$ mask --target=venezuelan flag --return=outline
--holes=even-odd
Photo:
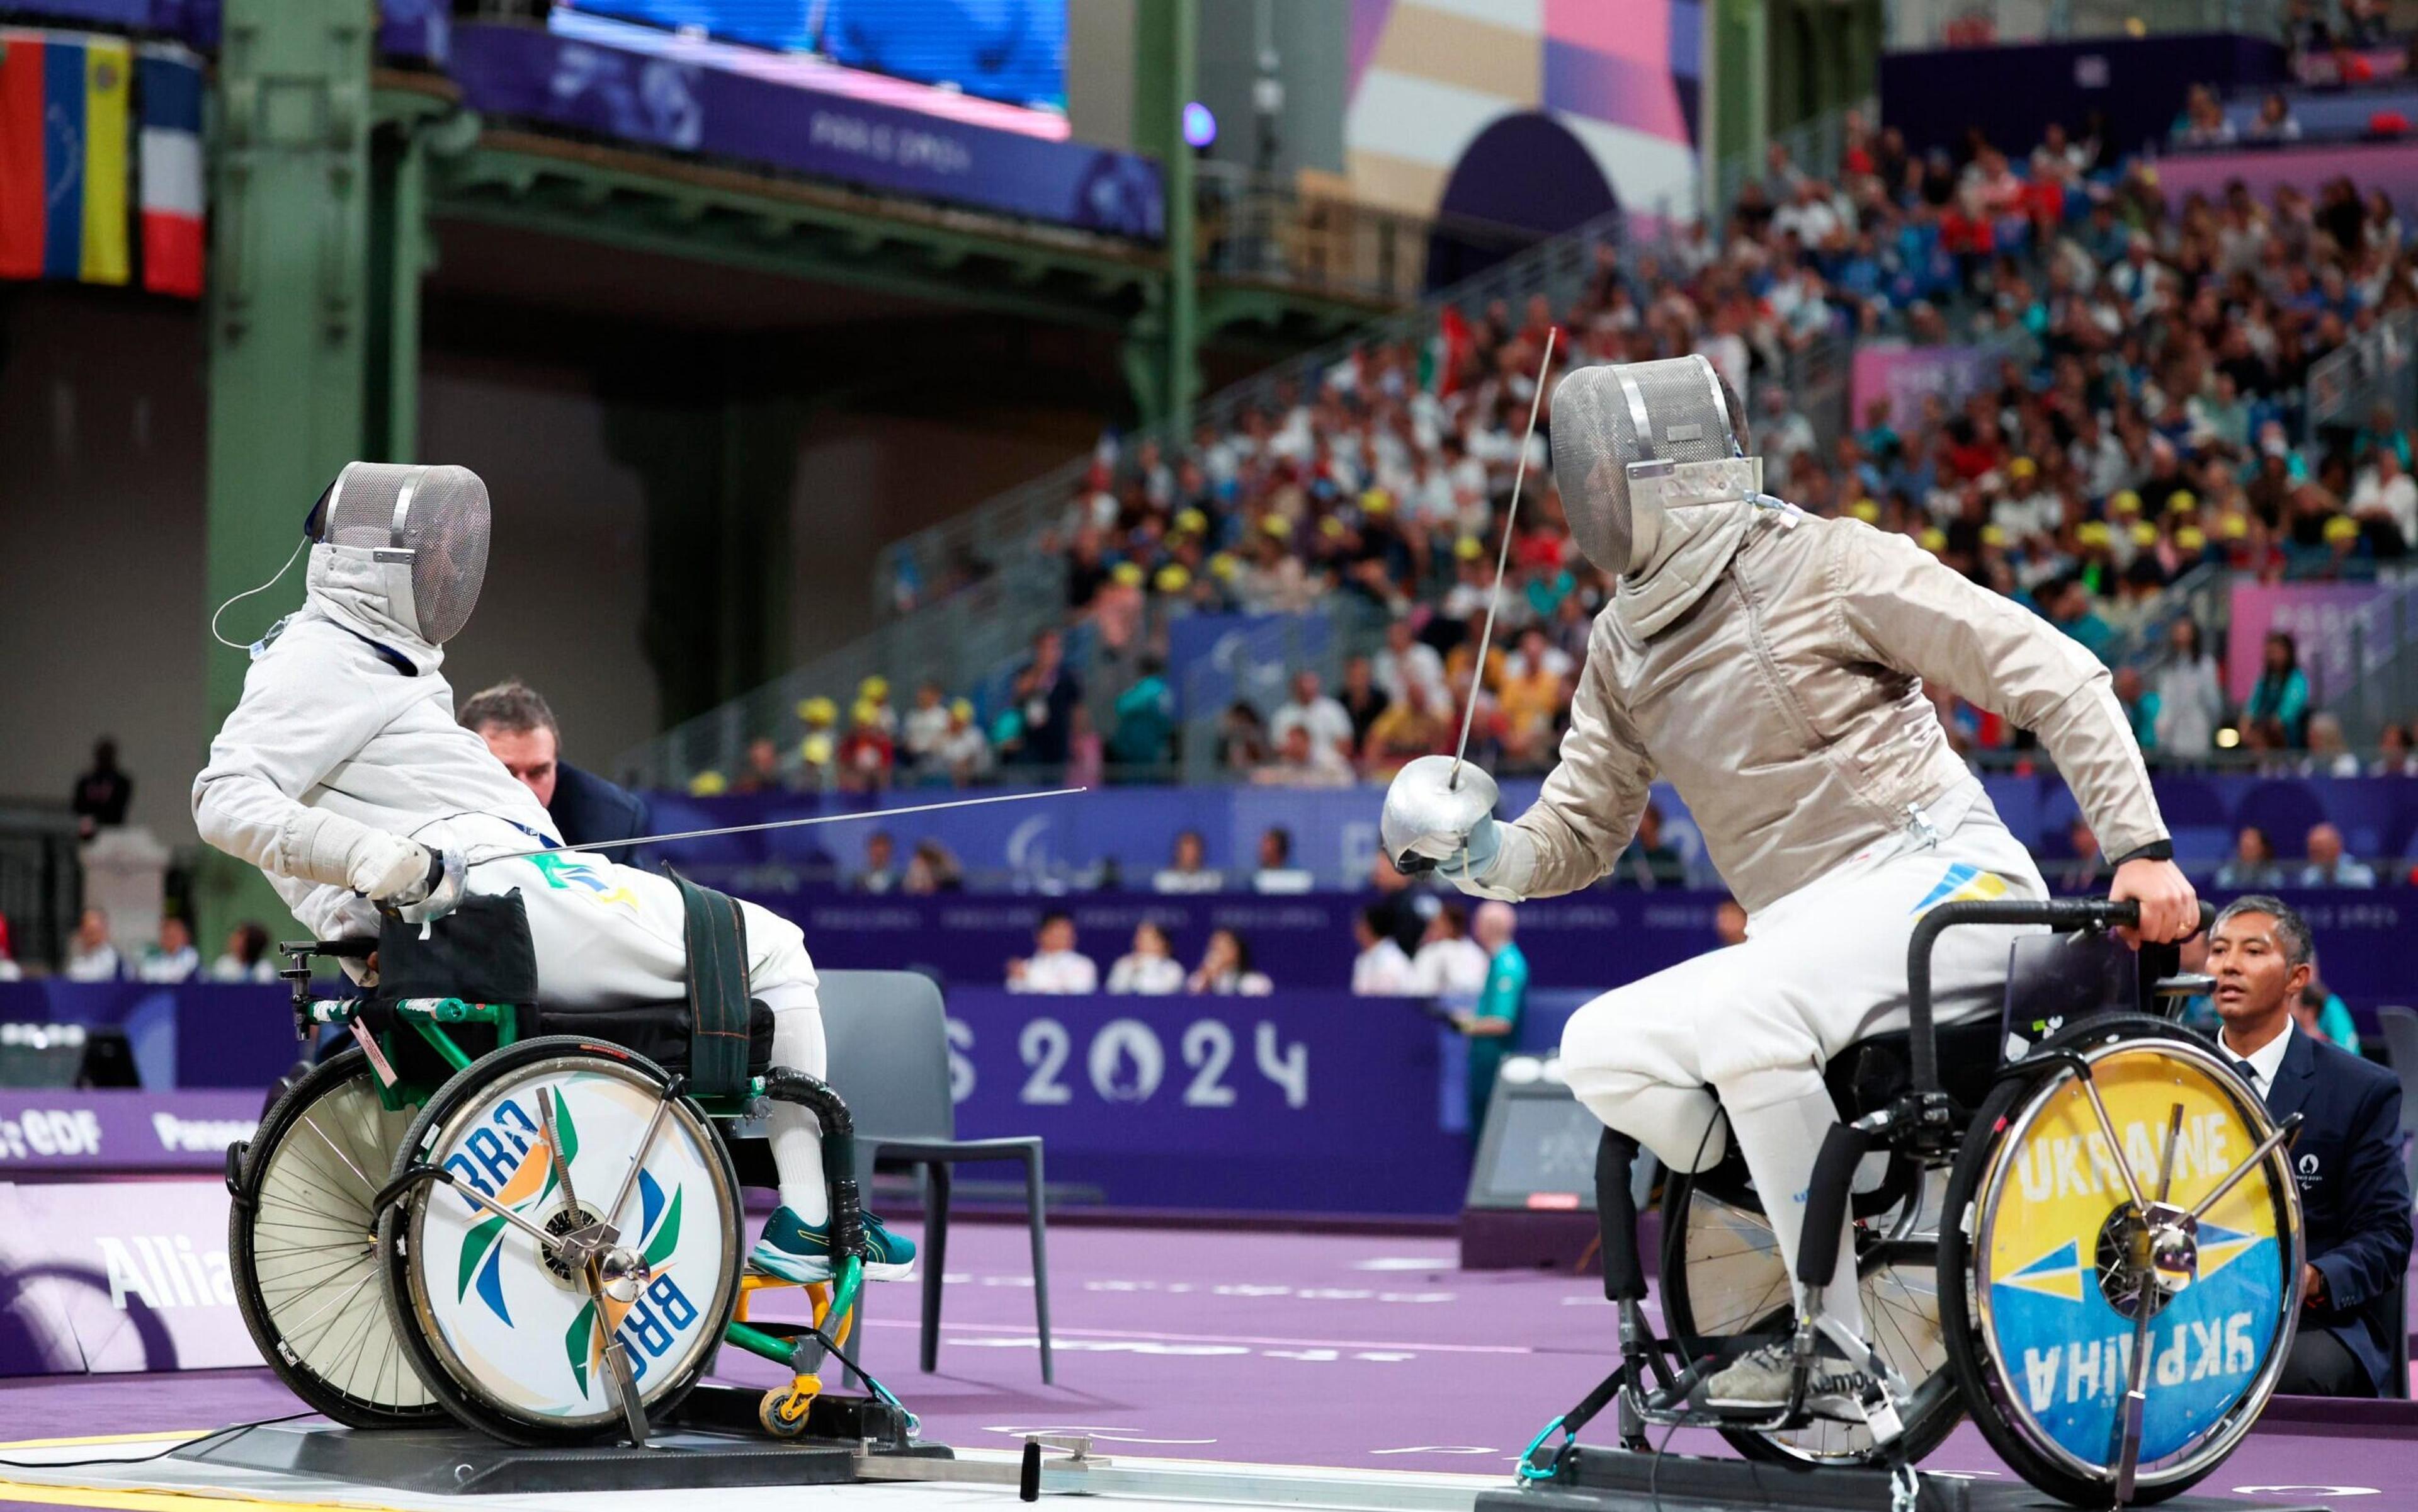
[[[39,31],[0,30],[0,277],[65,279],[101,283],[125,283],[130,272],[128,194],[130,84],[133,67],[132,47],[121,38]]]

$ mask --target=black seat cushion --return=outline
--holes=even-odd
[[[1844,1120],[1850,1122],[1886,1105],[1912,1085],[1910,1031],[1898,1030],[1859,1040],[1830,1061],[1824,1077]],[[2004,1031],[1996,1014],[1936,1028],[1935,1038],[1941,1086],[1960,1107],[1971,1110],[1983,1100],[2001,1060]]]
[[[604,1009],[561,1010],[539,1005],[535,1033],[566,1034],[597,1038],[638,1053],[675,1073],[686,1073],[690,1061],[691,1012],[685,1000]],[[762,1075],[770,1066],[774,1015],[761,1000],[749,1000],[747,1069],[751,1076]]]
[[[502,894],[467,896],[455,910],[423,927],[388,917],[379,940],[379,982],[360,1017],[375,1033],[398,1028],[392,1005],[402,1000],[451,997],[473,1002],[514,1005],[519,1010],[518,1038],[559,1033],[593,1037],[632,1050],[680,1075],[687,1071],[691,1056],[691,1011],[685,1000],[606,1009],[564,1010],[543,1005],[524,904],[517,890]],[[421,1035],[407,1029],[388,1037],[399,1073],[410,1080],[435,1086],[452,1072]],[[770,1065],[773,1015],[761,1001],[749,1000],[747,1017],[749,1075],[761,1075]],[[495,1049],[498,1037],[489,1025],[448,1025],[448,1036],[473,1060]]]

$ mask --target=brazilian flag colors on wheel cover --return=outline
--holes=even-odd
[[[621,1421],[604,1358],[609,1338],[622,1342],[642,1399],[652,1410],[677,1399],[710,1363],[731,1308],[740,1229],[736,1189],[721,1143],[692,1104],[673,1103],[633,1175],[631,1166],[661,1099],[664,1074],[643,1061],[558,1039],[527,1042],[473,1065],[430,1101],[407,1150],[522,1218],[558,1235],[607,1220],[619,1229],[618,1245],[636,1261],[630,1300],[593,1293],[583,1272],[567,1268],[528,1231],[442,1183],[422,1187],[406,1209],[408,1239],[391,1273],[398,1313],[451,1391],[448,1405],[487,1431],[553,1439],[611,1429]],[[550,1115],[577,1203],[567,1199],[542,1130]]]

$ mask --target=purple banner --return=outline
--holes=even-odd
[[[2308,678],[2313,707],[2324,701],[2327,690],[2346,688],[2354,675],[2350,625],[2360,610],[2388,591],[2373,584],[2330,583],[2264,583],[2238,581],[2231,590],[2227,667],[2227,695],[2238,704],[2248,699],[2263,667],[2263,641],[2272,630],[2293,635],[2300,664]]]
[[[469,23],[453,29],[449,70],[463,87],[465,103],[484,115],[551,123],[656,146],[754,162],[888,191],[917,195],[1122,236],[1155,239],[1164,233],[1164,198],[1156,162],[1134,154],[999,130],[515,26]]]
[[[1897,341],[1859,344],[1853,354],[1851,372],[1851,423],[1859,430],[1866,425],[1869,404],[1879,398],[1890,402],[1890,423],[1902,433],[1920,428],[1924,400],[1936,394],[1952,414],[1967,397],[1990,381],[1992,362],[1989,352],[1974,347],[1915,347]]]
[[[263,984],[191,983],[174,985],[130,982],[78,983],[51,979],[0,984],[0,1022],[52,1022],[123,1028],[143,1085],[149,1089],[268,1086],[299,1057],[286,987]]]
[[[68,1089],[0,1092],[0,1177],[111,1172],[223,1171],[225,1149],[231,1142],[251,1138],[262,1109],[266,1082],[249,1091],[166,1092]]]
[[[1084,1197],[1122,1208],[1337,1214],[1441,1214],[1458,1211],[1467,1180],[1468,1142],[1439,1127],[1439,1085],[1445,1071],[1437,1029],[1412,1001],[1296,992],[1263,998],[1048,997],[991,990],[953,991],[949,999],[952,1080],[961,1138],[1043,1136],[1049,1182],[1086,1189]]]
[[[2230,182],[2239,179],[2260,204],[2272,204],[2275,191],[2288,183],[2301,189],[2348,176],[2364,192],[2381,189],[2403,218],[2418,214],[2418,142],[2399,141],[2273,147],[2246,147],[2234,150],[2186,153],[2162,158],[2154,165],[2157,185],[2174,213],[2180,213],[2186,199],[2196,192],[2217,204]]]
[[[0,1375],[116,1373],[258,1366],[260,1360],[238,1314],[226,1250],[228,1194],[220,1181],[0,1185]]]
[[[13,0],[8,8],[15,15],[68,21],[122,30],[171,36],[195,48],[215,50],[221,31],[222,0]],[[442,65],[446,58],[450,12],[445,0],[381,0],[375,47],[381,56]]]

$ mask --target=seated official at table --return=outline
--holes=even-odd
[[[2294,1027],[2291,1007],[2311,977],[2313,950],[2308,925],[2292,908],[2270,895],[2239,897],[2219,914],[2210,938],[2207,970],[2215,977],[2214,1006],[2222,1021],[2218,1047],[2253,1084],[2278,1123],[2296,1112],[2304,1118],[2290,1150],[2303,1199],[2306,1246],[2298,1332],[2277,1388],[2289,1395],[2379,1397],[2391,1369],[2393,1331],[2408,1326],[2394,1306],[2412,1245],[2411,1197],[2399,1153],[2401,1087],[2395,1074]]]

